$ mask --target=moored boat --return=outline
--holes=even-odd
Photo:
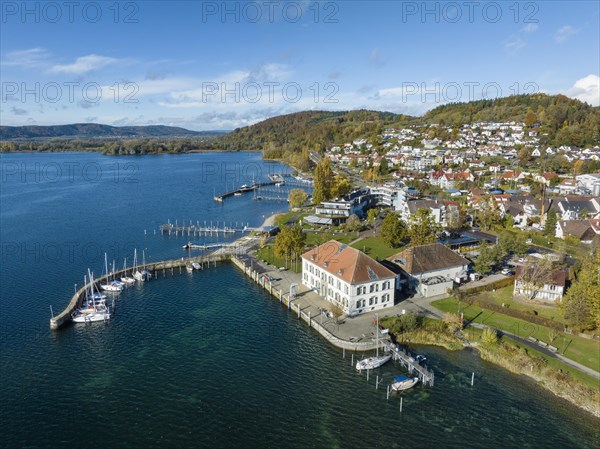
[[[360,371],[360,370],[373,369],[377,368],[388,362],[392,358],[391,354],[386,355],[370,357],[357,361],[356,365],[356,369]]]
[[[408,389],[412,387],[418,383],[419,379],[416,377],[410,378],[404,375],[400,375],[395,377],[393,382],[391,386],[392,390],[396,391],[400,391]]]

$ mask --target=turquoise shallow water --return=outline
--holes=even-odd
[[[421,348],[436,373],[436,386],[431,389],[416,388],[404,393],[402,415],[396,395],[386,402],[384,385],[376,391],[374,375],[368,381],[350,367],[350,361],[249,281],[234,266],[226,264],[204,271],[164,277],[126,291],[117,301],[116,314],[108,325],[70,326],[54,334],[48,330],[49,304],[57,310],[65,306],[88,266],[100,273],[105,248],[111,259],[132,255],[132,247],[145,248],[150,260],[180,256],[183,240],[154,235],[153,230],[167,219],[244,221],[254,225],[281,206],[240,197],[218,206],[211,197],[235,182],[232,176],[207,175],[223,162],[231,174],[238,165],[256,164],[263,175],[282,167],[264,163],[254,154],[217,154],[114,159],[91,154],[2,155],[0,313],[1,350],[0,433],[2,447],[313,447],[597,447],[599,421],[545,392],[530,381],[483,362],[471,350],[452,353],[436,348]],[[107,178],[91,182],[89,176],[50,182],[50,172],[38,179],[12,175],[15,167],[35,168],[36,163],[50,171],[48,164],[98,164]],[[134,164],[137,183],[114,182],[115,164]],[[386,383],[401,370],[388,363],[379,373]],[[476,372],[475,387],[470,387],[470,373]],[[252,182],[239,175],[237,184]]]

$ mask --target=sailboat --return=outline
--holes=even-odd
[[[100,285],[100,286],[104,291],[113,292],[117,293],[122,291],[123,290],[123,286],[120,282],[116,282],[113,278],[113,281],[110,281],[110,273],[108,272],[107,255],[105,252],[105,267],[106,279],[106,283]]]
[[[146,267],[145,260],[145,253],[143,249],[142,254],[142,264],[143,268],[141,272],[142,279],[143,281],[147,281],[153,276],[146,270],[145,265]]]
[[[132,273],[132,277],[137,281],[143,282],[144,280],[142,274],[139,270],[137,262],[137,249],[134,249],[134,255]]]
[[[377,319],[376,326],[377,337],[376,342],[377,355],[363,359],[357,361],[356,365],[356,369],[360,371],[365,370],[374,369],[379,367],[391,360],[392,355],[391,354],[379,356],[379,334],[378,315],[376,315]]]
[[[121,281],[126,284],[129,285],[133,284],[135,283],[135,279],[132,277],[128,277],[127,275],[127,271],[126,258],[124,258],[123,272],[123,276],[121,277]]]
[[[90,280],[90,288],[89,293],[86,289],[86,298],[81,307],[74,311],[71,316],[73,322],[78,323],[85,323],[103,321],[107,321],[111,315],[106,303],[106,295],[99,294],[94,292],[94,284],[93,275],[88,269],[88,276]],[[87,277],[84,275],[84,286],[87,282]]]

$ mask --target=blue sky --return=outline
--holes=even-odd
[[[598,106],[600,63],[600,2],[371,2],[352,1],[334,2],[288,1],[256,2],[77,2],[1,2],[0,65],[2,86],[1,125],[52,124],[91,122],[119,125],[164,124],[198,130],[230,129],[251,124],[275,115],[311,109],[343,110],[363,108],[418,115],[442,103],[535,92],[562,93]]]

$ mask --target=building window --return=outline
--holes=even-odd
[[[347,294],[348,294],[348,285],[344,285],[344,293]]]
[[[370,287],[369,292],[372,293],[375,291],[375,284],[371,284]]]

